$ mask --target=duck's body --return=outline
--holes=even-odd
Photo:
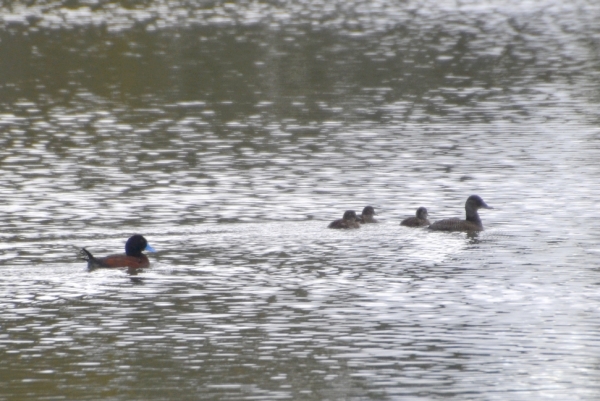
[[[145,250],[152,252],[156,251],[149,245],[144,237],[140,235],[134,235],[128,239],[125,247],[126,253],[124,254],[115,254],[99,258],[95,257],[88,251],[84,248],[82,248],[82,252],[83,260],[87,260],[89,269],[100,268],[115,268],[126,267],[136,269],[149,267],[150,263],[146,255],[141,252]]]
[[[465,204],[466,218],[465,220],[457,218],[446,219],[435,222],[429,226],[429,229],[441,231],[482,231],[484,230],[481,219],[478,214],[478,209],[482,208],[493,209],[482,200],[482,198],[476,195],[472,195],[467,200]]]
[[[419,207],[416,212],[416,216],[411,217],[404,219],[401,223],[401,225],[409,227],[420,227],[429,226],[430,224],[429,220],[427,219],[428,215],[428,210],[424,207]]]
[[[84,248],[81,248],[85,255],[83,260],[87,260],[89,269],[98,268],[118,268],[122,267],[137,268],[145,268],[150,266],[149,260],[145,254],[138,257],[130,256],[123,254],[116,254],[98,258],[94,257],[91,253]]]
[[[371,206],[366,206],[363,210],[361,215],[357,218],[358,221],[363,224],[374,223],[378,223],[378,222],[374,217],[376,214],[373,207]]]
[[[357,221],[357,217],[355,211],[351,210],[347,210],[344,214],[342,219],[336,220],[329,224],[328,228],[338,229],[342,229],[359,228],[361,224]]]

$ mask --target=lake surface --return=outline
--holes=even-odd
[[[47,2],[0,5],[0,239],[0,400],[562,400],[598,400],[600,393],[600,111],[600,4],[590,1],[305,1],[291,2],[144,2]],[[421,205],[428,208],[431,220],[464,216],[464,201],[477,193],[494,209],[480,212],[486,231],[476,234],[432,232],[398,225]],[[136,272],[114,269],[89,271],[77,255],[82,246],[99,256],[120,252],[131,234],[141,232],[158,252],[150,255],[152,267]],[[380,222],[349,231],[328,230],[327,225],[349,208],[360,212],[365,205],[374,205]]]

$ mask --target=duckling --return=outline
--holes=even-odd
[[[370,223],[378,223],[378,221],[372,216],[376,215],[376,214],[373,207],[371,206],[366,206],[363,210],[361,215],[357,218],[358,221],[363,224]]]
[[[429,226],[430,224],[429,220],[427,219],[428,215],[428,210],[424,207],[419,207],[416,211],[416,216],[407,218],[402,221],[401,225],[409,227],[418,227]]]
[[[355,211],[351,210],[347,210],[344,214],[342,219],[338,219],[329,224],[328,228],[340,229],[359,228],[360,226],[359,222],[357,221],[357,217]]]

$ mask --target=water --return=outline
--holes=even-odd
[[[600,7],[592,2],[415,2],[400,2],[189,3],[172,1],[145,4],[54,2],[2,5],[0,15],[0,188],[2,202],[0,309],[0,399],[122,399],[465,400],[597,400],[600,393],[598,218],[600,138],[599,112]],[[98,256],[121,251],[128,235],[141,232],[159,252],[149,255],[153,266],[136,274],[117,269],[88,272],[76,252],[84,246]],[[399,226],[400,220],[427,206],[431,220],[463,216],[466,197],[476,193],[496,209],[480,211],[486,231],[478,234],[442,233]],[[360,210],[373,204],[382,223],[346,233],[325,228],[347,209]]]

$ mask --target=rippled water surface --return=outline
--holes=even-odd
[[[600,5],[590,1],[306,1],[290,2],[99,2],[25,2],[0,5],[0,239],[0,400],[63,399],[92,400],[276,400],[597,400],[600,396],[600,232],[598,202],[600,195]],[[431,220],[463,216],[466,197],[478,193],[493,209],[480,212],[486,231],[476,234],[432,232],[398,225],[421,205],[428,208]],[[142,233],[159,252],[150,255],[152,267],[136,272],[114,269],[88,271],[77,250],[84,246],[98,256],[118,252],[132,233]],[[328,230],[327,225],[349,208],[360,212],[365,205],[373,205],[381,222],[350,231]]]

